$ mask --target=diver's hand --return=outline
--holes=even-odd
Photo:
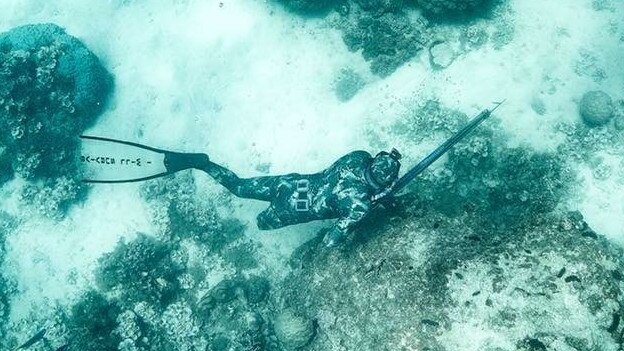
[[[344,235],[338,228],[334,227],[333,227],[326,233],[324,237],[323,242],[326,246],[327,247],[334,247],[341,243],[344,239]]]

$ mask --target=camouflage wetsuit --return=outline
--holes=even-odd
[[[264,230],[279,228],[290,225],[323,219],[339,218],[332,230],[336,235],[343,236],[368,213],[372,205],[372,197],[384,190],[375,184],[367,173],[368,168],[374,158],[367,151],[354,151],[342,157],[328,168],[316,174],[300,174],[294,173],[277,176],[264,176],[242,179],[231,171],[212,162],[208,162],[203,170],[238,197],[255,199],[271,202],[270,206],[256,216],[258,228]]]

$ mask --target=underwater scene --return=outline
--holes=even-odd
[[[624,0],[0,0],[0,351],[624,351]]]

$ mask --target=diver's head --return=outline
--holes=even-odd
[[[375,183],[381,187],[388,187],[397,179],[399,171],[401,155],[394,147],[390,152],[383,151],[378,153],[373,159],[369,167],[369,175]]]

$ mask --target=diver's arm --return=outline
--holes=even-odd
[[[362,196],[351,196],[343,200],[344,202],[344,215],[338,219],[334,225],[326,234],[324,238],[324,242],[328,247],[335,246],[344,239],[351,229],[363,219],[371,209],[372,204],[367,195]]]

